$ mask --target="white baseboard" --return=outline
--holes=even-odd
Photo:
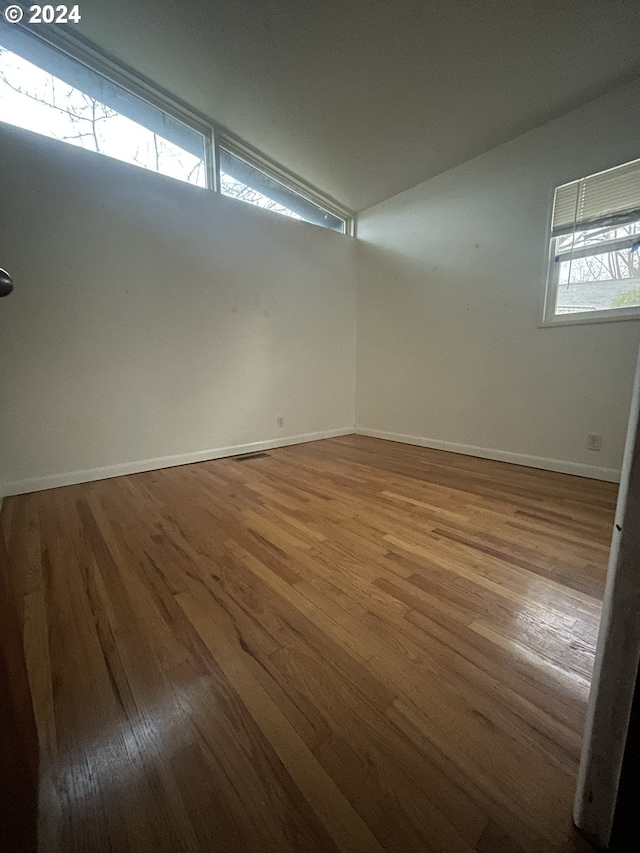
[[[620,479],[620,470],[542,457],[527,455],[513,452],[456,443],[416,436],[411,436],[379,430],[356,427],[355,432],[357,434],[419,446],[515,464],[519,465],[617,483]]]
[[[7,482],[0,484],[0,507],[3,497],[114,477],[215,459],[340,436],[356,434],[500,461],[606,481],[619,482],[620,470],[528,455],[490,448],[486,448],[372,429],[346,427],[293,436],[164,457],[148,459],[120,464]]]
[[[255,442],[251,443],[193,452],[189,453],[130,462],[107,466],[2,483],[0,487],[0,494],[6,497],[59,487],[159,469],[210,460],[340,436],[354,434],[353,426],[338,429],[328,430]]]

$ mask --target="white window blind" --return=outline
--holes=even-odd
[[[553,236],[569,233],[575,229],[593,225],[621,223],[638,217],[640,213],[640,159],[615,168],[571,182],[557,188],[555,193],[552,223],[552,232]]]

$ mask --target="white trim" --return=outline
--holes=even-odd
[[[407,435],[379,430],[356,427],[355,434],[373,437],[408,444],[457,453],[465,455],[505,462],[535,468],[612,482],[619,482],[621,470],[523,454],[514,452],[456,443],[423,437]]]
[[[42,42],[130,93],[184,124],[202,135],[207,140],[211,135],[214,123],[207,117],[142,74],[97,46],[78,32],[70,28],[55,25],[31,26],[24,21],[16,26],[27,35]]]
[[[581,325],[606,322],[635,321],[640,320],[640,310],[635,308],[631,309],[620,308],[609,311],[574,313],[563,315],[556,315],[552,318],[542,321],[538,324],[538,328],[550,328],[559,326],[576,325]],[[628,309],[632,313],[621,313]]]
[[[566,257],[580,258],[595,255],[606,249],[627,245],[631,246],[638,235],[634,235],[605,243],[584,248],[576,252],[568,251],[558,253],[557,244],[560,235],[550,234],[548,241],[547,264],[547,273],[545,281],[542,317],[538,324],[539,328],[567,325],[574,325],[640,319],[640,306],[625,307],[560,314],[556,313],[557,294],[559,285],[559,274],[560,264],[556,259]],[[558,187],[554,192],[554,204],[557,191]]]
[[[630,728],[640,657],[640,589],[637,582],[640,557],[640,540],[637,522],[640,506],[640,354],[636,367],[627,433],[602,607],[602,611],[586,718],[573,812],[575,824],[599,848],[608,849],[618,803],[625,792],[619,788],[628,744],[637,733]],[[625,843],[616,849],[630,849]]]
[[[353,434],[353,426],[285,437],[188,453],[129,462],[101,467],[7,482],[0,484],[0,494],[5,497],[98,480],[206,461],[319,440]]]
[[[217,133],[217,143],[228,152],[269,177],[273,178],[284,186],[323,210],[344,222],[346,236],[354,236],[355,214],[306,182],[227,131],[219,129]]]
[[[252,165],[327,212],[345,221],[345,236],[355,236],[356,214],[261,153],[221,126],[207,115],[198,111],[151,80],[93,43],[82,34],[68,27],[49,25],[38,27],[29,26],[26,20],[16,25],[24,33],[37,39],[101,76],[182,123],[203,136],[205,152],[205,171],[208,189],[219,193],[219,148],[220,144]],[[29,7],[21,3],[25,14]]]

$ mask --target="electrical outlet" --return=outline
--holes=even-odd
[[[278,428],[284,428],[284,417],[280,416],[278,417],[277,418],[277,424]]]
[[[602,447],[602,434],[588,434],[587,439],[587,449],[594,451],[600,451]]]

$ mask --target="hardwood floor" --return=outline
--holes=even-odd
[[[41,851],[256,851],[524,853],[589,850],[572,829],[571,810],[616,494],[615,485],[361,437],[349,437],[278,449],[252,460],[225,459],[4,499],[2,520],[11,558],[13,588],[23,614],[25,647],[42,751]]]

